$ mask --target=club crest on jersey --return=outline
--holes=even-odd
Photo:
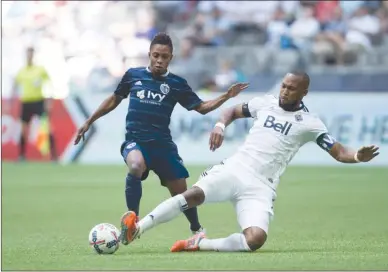
[[[295,120],[299,122],[303,120],[303,118],[301,114],[296,114],[295,116]]]
[[[170,89],[169,85],[168,85],[165,83],[164,83],[160,85],[160,92],[161,90],[162,94],[166,94],[165,95],[169,93]]]

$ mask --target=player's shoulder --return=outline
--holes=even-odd
[[[311,112],[307,106],[303,101],[301,107],[301,108],[297,113],[300,117],[301,121],[309,126],[314,127],[319,127],[324,126],[324,124],[320,116],[315,112]]]
[[[176,74],[169,71],[168,76],[167,74],[167,79],[171,82],[172,82],[176,84],[186,85],[188,84],[186,79]]]
[[[247,103],[250,110],[251,111],[258,111],[266,109],[274,105],[274,100],[273,96],[266,94],[262,95],[258,95],[251,98]]]
[[[128,68],[126,72],[125,73],[125,74],[132,75],[141,75],[145,73],[146,71],[146,67],[132,67]]]
[[[269,105],[276,104],[278,100],[274,95],[270,94],[264,94],[262,95],[258,95],[252,98],[251,101],[256,104],[262,104]]]

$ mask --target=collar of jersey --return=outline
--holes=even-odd
[[[168,68],[167,70],[168,71],[160,76],[164,77],[168,76],[169,72]],[[151,71],[147,65],[146,70],[147,72],[151,73]]]
[[[304,101],[301,101],[300,106],[297,108],[293,110],[288,111],[287,109],[287,111],[283,109],[284,111],[289,112],[296,112],[302,110],[305,106],[303,102]],[[281,108],[280,105],[279,107]]]
[[[301,106],[293,111],[298,111],[302,110],[305,106],[303,102],[304,101],[301,101],[300,105]]]

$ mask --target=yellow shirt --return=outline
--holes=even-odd
[[[21,91],[21,102],[35,102],[44,100],[43,91],[43,86],[44,82],[49,80],[49,77],[46,71],[43,67],[39,66],[31,65],[33,66],[26,66],[19,71],[16,77],[16,82]]]

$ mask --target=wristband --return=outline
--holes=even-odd
[[[224,132],[225,128],[225,124],[221,123],[222,122],[217,122],[215,126],[216,127],[220,127]]]

